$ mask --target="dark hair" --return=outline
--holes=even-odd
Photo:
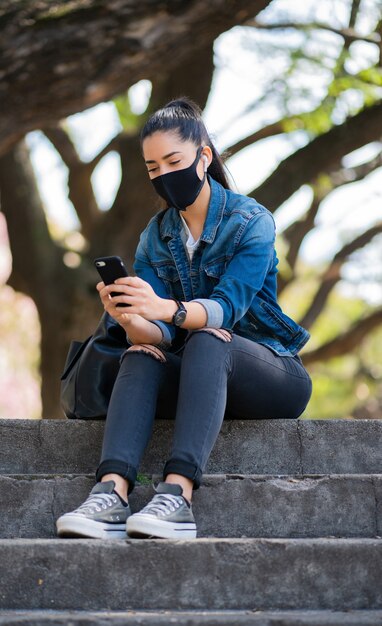
[[[224,168],[224,162],[213,144],[203,121],[201,108],[190,98],[186,96],[181,96],[169,102],[162,108],[153,113],[148,119],[142,129],[140,135],[141,147],[145,138],[158,131],[176,131],[182,141],[191,141],[198,147],[201,145],[208,145],[212,151],[213,158],[207,170],[210,175],[226,189],[231,189]]]

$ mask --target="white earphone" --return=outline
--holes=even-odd
[[[208,166],[208,159],[206,155],[203,155],[202,158],[204,162],[204,170],[206,173]]]

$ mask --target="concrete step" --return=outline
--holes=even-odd
[[[86,539],[0,539],[0,609],[106,610],[208,610],[212,611],[235,610],[335,610],[340,611],[382,609],[382,540],[365,538],[275,539],[204,539],[171,541],[138,539],[106,541]]]
[[[225,420],[206,469],[210,473],[284,474],[382,473],[382,420],[354,420],[350,419],[322,420],[277,419],[273,420]],[[0,424],[0,473],[10,474],[43,473],[66,473],[89,474],[94,472],[99,462],[105,421],[61,420],[15,420],[1,419]],[[153,436],[140,468],[141,473],[153,474],[162,472],[164,461],[168,458],[172,435],[173,420],[156,420]]]
[[[366,475],[338,475],[291,476],[247,475],[205,475],[202,486],[194,493],[193,508],[200,537],[378,537],[382,535],[382,474]],[[0,525],[0,537],[7,538],[23,537],[28,538],[56,537],[55,522],[60,515],[74,509],[85,500],[95,483],[94,476],[78,475],[9,475],[0,477],[1,508]],[[160,476],[152,476],[146,485],[138,485],[129,498],[133,512],[140,510],[151,498],[154,492],[150,483],[159,481]]]
[[[109,611],[105,612],[97,611],[37,611],[0,611],[0,625],[25,626],[150,626],[320,626],[382,626],[382,611],[378,610],[332,611],[207,611],[165,611],[157,612],[135,611]]]

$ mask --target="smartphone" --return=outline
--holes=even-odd
[[[129,275],[123,262],[119,256],[110,256],[106,257],[102,257],[94,259],[94,264],[101,278],[106,285],[113,284],[117,278],[125,277]],[[124,303],[117,303],[116,307],[127,307],[132,305]],[[121,295],[121,292],[111,292],[111,297]]]

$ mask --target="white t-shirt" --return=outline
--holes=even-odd
[[[200,242],[200,236],[196,241],[193,237],[187,224],[187,223],[181,213],[180,214],[181,220],[182,220],[186,237],[186,242],[185,240],[187,250],[190,260],[192,260],[193,255]]]

